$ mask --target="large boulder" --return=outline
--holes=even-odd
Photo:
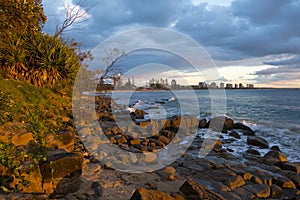
[[[209,124],[209,128],[210,128],[215,131],[224,132],[228,132],[226,131],[234,129],[234,123],[233,119],[223,116],[217,116],[219,117],[215,117],[211,119],[208,123]]]
[[[269,148],[269,144],[264,138],[257,136],[248,136],[247,139],[247,144],[250,145],[257,146],[264,149],[268,149]]]
[[[74,153],[60,153],[58,154],[48,155],[45,162],[40,163],[40,168],[42,176],[43,189],[44,189],[46,193],[52,193],[56,187],[56,189],[57,192],[67,193],[71,191],[73,192],[76,187],[73,186],[78,183],[78,179],[81,174],[82,170],[83,163],[83,159],[82,155]],[[57,187],[59,185],[62,187]]]
[[[191,180],[187,180],[180,188],[180,191],[185,195],[186,199],[192,200],[205,199],[223,200],[223,198],[218,194],[208,189],[208,187],[195,181]]]
[[[249,127],[241,123],[236,123],[233,125],[234,129],[238,129],[242,131],[244,135],[251,136],[255,136],[255,132]]]

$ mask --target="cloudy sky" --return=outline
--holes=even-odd
[[[86,13],[82,20],[83,22],[72,27],[74,29],[64,33],[64,38],[72,38],[83,43],[85,49],[92,49],[109,37],[135,28],[154,27],[167,28],[185,34],[203,46],[216,64],[219,75],[219,80],[205,80],[207,81],[241,83],[252,83],[257,86],[278,87],[300,87],[300,22],[300,0],[201,0],[95,0],[83,0],[84,5],[77,5],[76,9],[80,9]],[[43,0],[44,10],[49,19],[43,30],[53,35],[56,25],[63,21],[65,11],[63,6],[63,2],[70,7],[76,5],[76,1],[68,0]],[[167,61],[170,57],[159,55],[157,60]],[[189,81],[194,85],[200,80],[196,77],[192,77]],[[130,60],[139,59],[135,53],[126,59]],[[170,61],[161,63],[168,66],[175,63]],[[132,40],[142,40],[136,37]],[[147,64],[147,58],[142,64]],[[181,65],[178,69],[183,71]]]

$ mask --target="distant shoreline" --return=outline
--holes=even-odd
[[[300,90],[300,88],[271,88],[264,87],[260,88],[190,88],[178,89],[160,90],[143,90],[139,89],[135,90],[108,90],[96,91],[97,93],[118,92],[158,92],[175,91],[181,91],[198,90]]]

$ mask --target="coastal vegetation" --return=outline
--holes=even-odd
[[[0,176],[0,192],[6,192],[19,191],[30,185],[30,181],[26,180],[24,174],[28,173],[37,165],[42,161],[46,161],[45,140],[45,134],[66,129],[71,124],[67,124],[65,119],[71,117],[71,102],[72,86],[77,72],[83,60],[87,58],[91,58],[91,54],[80,49],[81,45],[75,41],[66,41],[59,35],[50,35],[42,32],[43,26],[47,19],[43,11],[42,0],[30,0],[26,1],[18,0],[0,2],[0,105]],[[12,141],[14,136],[7,132],[20,132],[24,130],[31,139],[26,148],[22,145],[18,145]]]

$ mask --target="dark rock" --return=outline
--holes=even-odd
[[[186,199],[192,200],[205,199],[211,199],[220,200],[225,199],[218,194],[208,189],[207,186],[203,185],[192,180],[188,180],[180,187],[180,191],[185,195]]]
[[[280,148],[276,145],[275,145],[270,148],[271,150],[281,152]]]
[[[61,178],[69,175],[74,172],[78,171],[82,171],[83,158],[80,154],[72,153],[65,153],[63,154],[59,154],[51,156],[48,156],[46,162],[40,164],[40,167],[43,178],[44,179]]]
[[[212,118],[209,122],[209,128],[215,131],[217,131],[221,132],[221,131],[226,133],[228,130],[232,130],[234,128],[233,124],[234,126],[234,121],[230,118],[223,116],[217,116],[219,117]]]
[[[263,184],[263,181],[257,176],[252,176],[250,180],[254,183],[259,184]]]
[[[247,199],[247,200],[251,199],[255,199],[256,196],[251,192],[250,192],[242,187],[238,188],[233,191],[238,194],[241,198],[242,199]]]
[[[198,128],[203,129],[204,128],[208,128],[207,125],[207,120],[204,118],[200,120],[199,123]]]
[[[138,188],[131,197],[130,200],[155,200],[153,199],[162,200],[180,200],[185,199],[182,196],[178,195],[175,196],[177,197],[174,197],[169,194],[165,192],[154,190],[148,190],[145,188]]]
[[[263,160],[269,160],[269,161],[274,163],[277,162],[284,162],[288,161],[285,155],[284,156],[281,152],[277,151],[274,151],[272,150],[270,151],[266,154],[265,154],[263,158],[265,159]]]
[[[270,188],[271,190],[271,196],[274,197],[281,195],[283,192],[281,188],[277,185],[276,184],[272,184]]]
[[[273,180],[274,183],[282,188],[290,188],[295,189],[296,187],[292,180],[289,179],[285,177],[274,177]]]
[[[258,155],[259,157],[260,153],[258,150],[252,149],[248,149],[246,152],[246,153],[254,155]]]
[[[269,148],[269,144],[264,138],[257,136],[248,136],[247,139],[247,143],[248,145],[252,145],[257,146],[261,148]]]
[[[95,193],[95,198],[98,198],[102,196],[103,192],[102,186],[97,182],[93,182],[91,186],[92,190],[93,189]]]
[[[283,162],[285,163],[276,163],[275,165],[279,167],[283,170],[287,170],[295,172],[297,174],[299,174],[300,172],[300,164],[288,162]]]
[[[244,188],[250,192],[254,194],[259,198],[268,198],[270,196],[271,192],[270,187],[268,185],[262,184],[257,184],[253,185],[246,185]]]
[[[242,130],[243,134],[249,136],[255,136],[255,132],[249,127],[241,123],[236,123],[233,125],[234,129],[237,129]]]
[[[158,141],[159,141],[166,145],[169,144],[170,140],[170,139],[164,136],[160,136],[158,137]]]
[[[237,139],[240,139],[241,138],[237,131],[231,131],[229,134],[229,136],[233,137]]]
[[[295,174],[297,175],[292,175],[289,177],[295,184],[298,189],[300,189],[300,174]]]
[[[225,181],[225,184],[229,186],[228,187],[232,190],[236,189],[237,188],[245,185],[246,184],[244,180],[241,176],[237,175],[239,176],[236,176],[229,178]]]

